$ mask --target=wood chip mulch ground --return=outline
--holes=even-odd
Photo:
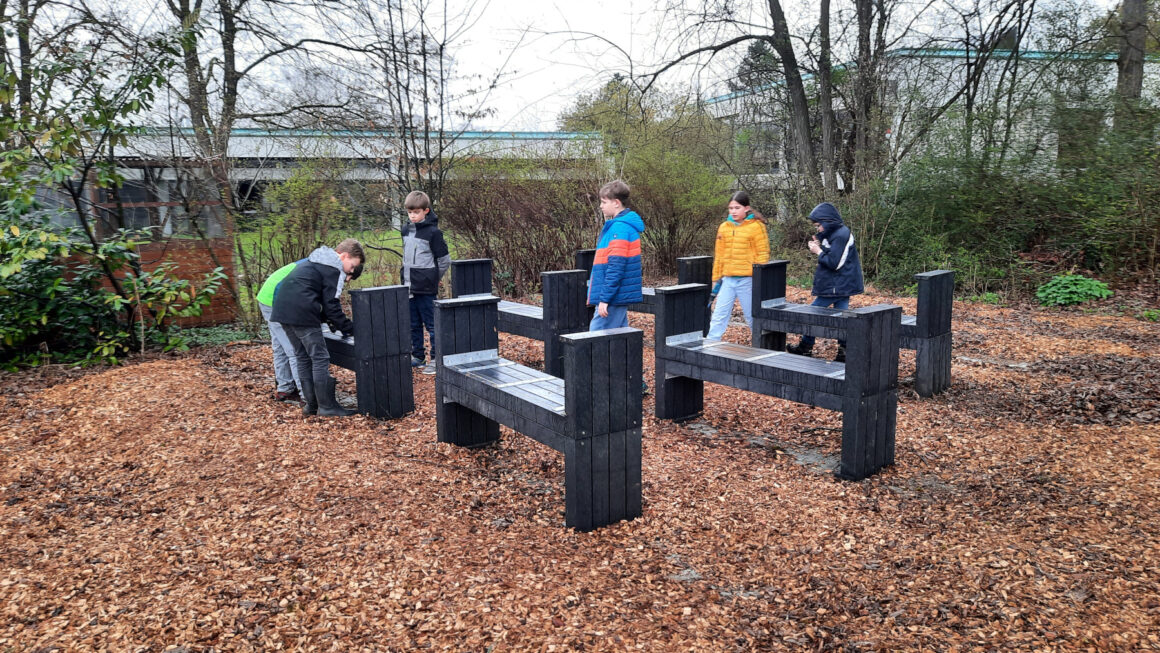
[[[0,376],[0,651],[451,650],[455,651],[1056,650],[1160,651],[1160,327],[1128,317],[957,303],[952,389],[926,400],[913,393],[914,354],[903,351],[895,466],[861,484],[838,481],[830,475],[842,425],[839,414],[707,384],[705,416],[682,426],[654,420],[650,396],[644,408],[644,517],[581,535],[563,527],[562,456],[505,428],[499,446],[469,451],[434,442],[433,377],[414,374],[417,411],[401,420],[302,418],[296,406],[274,402],[269,347],[253,344],[146,358],[117,368],[82,371],[50,368]],[[539,344],[504,335],[503,354],[529,364],[542,364]],[[913,312],[913,299],[861,296],[858,305],[894,300]],[[652,317],[633,314],[631,320],[651,343]],[[354,375],[339,370],[340,391],[350,403]],[[742,342],[749,336],[738,314],[727,338]],[[646,348],[646,377],[652,386],[651,352]]]

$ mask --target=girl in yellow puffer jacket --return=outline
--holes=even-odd
[[[712,295],[716,300],[707,339],[720,340],[725,331],[732,313],[734,301],[739,299],[748,325],[752,330],[752,265],[769,261],[769,242],[764,220],[761,215],[751,208],[749,195],[742,190],[733,195],[728,205],[729,216],[718,229],[715,248]]]

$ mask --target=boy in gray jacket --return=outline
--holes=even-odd
[[[434,355],[434,300],[438,292],[439,282],[450,266],[451,258],[442,233],[438,227],[438,218],[431,209],[429,196],[420,191],[412,191],[406,198],[404,203],[410,221],[401,231],[404,246],[403,265],[403,284],[409,285],[412,345],[412,367],[424,366],[425,356],[423,329],[425,325],[431,340],[432,358],[422,372],[429,375],[435,374]]]

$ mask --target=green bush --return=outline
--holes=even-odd
[[[1151,322],[1160,322],[1160,310],[1156,309],[1147,309],[1142,311],[1139,317],[1140,319]]]
[[[1066,306],[1109,297],[1113,294],[1106,284],[1098,280],[1075,274],[1055,276],[1036,291],[1036,296],[1042,305],[1049,306]]]
[[[965,301],[979,302],[994,305],[1003,305],[1004,303],[1002,296],[994,292],[986,292],[979,295],[974,295],[965,297]]]
[[[162,265],[151,273],[138,268],[135,247],[144,237],[140,232],[120,231],[94,249],[88,242],[79,240],[77,230],[54,227],[46,214],[35,213],[23,216],[3,215],[0,224],[0,365],[7,369],[56,361],[83,364],[116,363],[127,353],[151,343],[168,351],[187,347],[179,332],[169,330],[174,318],[199,315],[226,276],[219,268],[202,279],[196,287],[191,281],[175,277],[173,265]],[[120,294],[101,284],[113,273],[122,285]]]

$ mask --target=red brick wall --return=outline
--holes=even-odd
[[[177,264],[174,275],[197,283],[216,267],[215,257],[230,281],[235,278],[232,240],[224,238],[205,240],[174,239],[144,244],[139,249],[141,264],[146,271],[153,271],[161,262],[172,262]],[[224,282],[200,317],[180,318],[177,323],[182,327],[215,325],[237,321],[236,304]],[[209,248],[213,250],[214,258],[210,257]]]
[[[147,243],[138,247],[142,269],[152,272],[163,262],[172,262],[177,264],[173,274],[180,278],[199,284],[206,274],[217,266],[209,252],[210,248],[229,279],[235,279],[232,240],[221,238],[206,240],[173,239]],[[176,323],[183,327],[200,326],[210,326],[237,321],[236,305],[224,282],[199,317],[181,318]],[[111,284],[105,278],[101,285],[111,289]],[[123,272],[118,277],[125,277]]]

